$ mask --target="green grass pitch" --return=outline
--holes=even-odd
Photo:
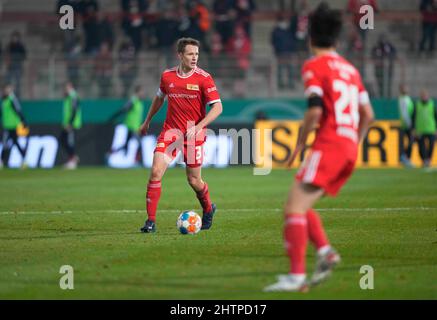
[[[210,187],[212,199],[218,206],[213,228],[193,236],[179,234],[175,226],[178,213],[186,209],[201,211],[194,194],[186,182],[184,170],[180,168],[169,169],[163,181],[163,191],[157,215],[158,233],[142,234],[138,231],[144,221],[145,192],[148,174],[147,169],[115,170],[99,168],[82,168],[76,171],[50,170],[0,170],[0,299],[11,299],[255,299],[437,299],[437,172],[398,169],[358,170],[337,198],[325,198],[317,204],[332,243],[342,255],[343,260],[328,281],[306,293],[263,293],[262,288],[276,280],[276,275],[288,271],[288,260],[284,253],[282,235],[282,206],[295,172],[275,170],[268,176],[253,176],[251,167],[225,169],[204,169],[203,175]],[[71,265],[74,269],[74,290],[61,290],[59,285],[61,265]],[[362,290],[359,285],[362,265],[371,265],[374,270],[374,290]],[[314,265],[314,250],[309,246],[307,266],[311,273]]]

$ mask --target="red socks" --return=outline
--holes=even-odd
[[[161,193],[161,181],[149,181],[148,186],[147,184],[146,205],[147,209],[148,219],[152,221],[156,221],[156,214],[157,208]]]
[[[307,211],[306,215],[298,214],[286,214],[286,221],[284,231],[284,235],[286,248],[291,264],[291,268],[290,273],[297,275],[298,274],[306,274],[305,257],[308,237],[316,248],[318,250],[329,245],[329,243],[319,215],[315,210],[311,209]]]
[[[311,209],[309,209],[306,214],[308,226],[308,232],[309,238],[316,248],[317,250],[330,244],[328,240],[322,224],[322,222],[319,215],[315,210]]]
[[[203,209],[203,213],[207,213],[211,212],[212,208],[208,187],[207,183],[205,181],[203,189],[199,192],[196,192],[198,198],[201,205]]]
[[[290,273],[297,275],[306,273],[305,258],[308,236],[307,220],[305,215],[299,214],[287,214],[285,223],[284,234],[286,249],[291,262],[291,268]]]
[[[148,219],[152,221],[156,221],[156,214],[157,208],[161,193],[161,181],[152,181],[150,180],[147,186],[147,195],[146,193],[147,203],[146,205],[147,209]],[[204,182],[204,187],[200,192],[196,192],[198,200],[202,206],[204,214],[212,211],[212,206],[210,198],[208,189],[208,185]]]

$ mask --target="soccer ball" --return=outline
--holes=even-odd
[[[177,220],[177,227],[179,231],[183,234],[193,234],[193,235],[197,233],[201,230],[202,222],[201,218],[198,214],[193,211],[183,211],[179,216]]]

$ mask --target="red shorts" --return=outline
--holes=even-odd
[[[296,180],[301,182],[306,183],[320,187],[328,194],[332,196],[335,196],[350,177],[355,167],[356,157],[347,156],[339,154],[335,149],[328,151],[321,149],[316,149],[311,151],[310,155],[305,160],[302,164],[296,176]]]
[[[177,138],[165,140],[163,132],[158,137],[156,146],[154,152],[160,152],[165,154],[172,159],[176,158],[178,151],[181,151],[183,154],[185,164],[189,167],[195,168],[201,166],[203,162],[204,154],[204,141],[197,141],[193,144],[194,143],[187,143],[187,141],[181,138],[175,139]]]

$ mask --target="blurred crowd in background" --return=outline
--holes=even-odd
[[[181,37],[194,37],[202,42],[202,54],[207,57],[200,61],[208,66],[208,70],[218,78],[233,79],[233,92],[236,97],[244,96],[247,73],[251,68],[254,39],[253,31],[254,15],[258,10],[255,0],[217,0],[205,2],[200,0],[120,0],[118,13],[104,11],[104,1],[92,0],[58,0],[54,12],[59,16],[59,8],[66,4],[73,7],[79,28],[62,31],[60,52],[65,60],[66,76],[76,87],[89,87],[89,80],[98,86],[98,98],[114,97],[113,81],[116,77],[122,88],[117,91],[119,96],[127,96],[138,78],[138,57],[143,52],[157,52],[164,60],[163,66],[170,66],[177,63],[174,52],[175,41]],[[360,70],[365,75],[364,69],[370,61],[373,66],[373,97],[393,97],[392,87],[398,52],[396,44],[392,43],[387,33],[379,33],[377,42],[370,47],[367,42],[369,30],[360,28],[359,23],[364,14],[359,12],[362,5],[370,5],[378,16],[380,11],[377,0],[347,0],[344,8],[345,18],[354,28],[346,28],[342,51]],[[294,91],[298,82],[301,63],[308,55],[308,18],[311,8],[307,0],[295,0],[291,9],[274,13],[270,18],[275,21],[270,33],[270,42],[274,56],[274,80],[275,90]],[[25,37],[18,31],[13,31],[8,39],[1,39],[0,47],[3,82],[12,82],[15,86],[17,95],[21,96],[24,64],[31,48],[27,45]],[[437,0],[421,0],[417,9],[421,14],[421,36],[412,47],[418,58],[434,58],[437,25]]]

